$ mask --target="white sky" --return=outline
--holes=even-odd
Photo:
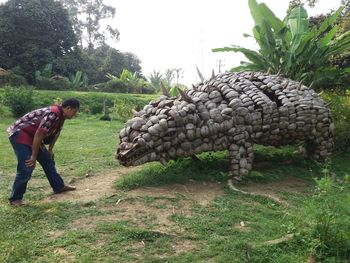
[[[243,33],[252,34],[253,21],[250,14],[247,0],[167,0],[105,0],[105,3],[111,5],[116,8],[116,16],[113,23],[120,32],[120,41],[115,43],[108,43],[121,51],[127,51],[136,54],[142,62],[142,72],[146,76],[154,70],[163,72],[168,68],[180,68],[184,69],[183,78],[178,81],[187,85],[199,81],[195,66],[197,66],[205,77],[209,77],[213,68],[218,74],[219,58],[224,65],[221,71],[237,66],[241,60],[245,59],[243,55],[231,52],[225,52],[215,53],[211,52],[212,48],[228,46],[233,44],[251,48],[256,47],[253,39],[244,38]],[[332,9],[338,8],[341,0],[320,0],[314,9],[307,8],[310,15],[326,13]],[[289,0],[257,0],[265,3],[281,19],[285,17],[288,6]]]

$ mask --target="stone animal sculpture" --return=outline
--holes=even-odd
[[[161,96],[158,101],[151,102],[140,111],[135,113],[135,117],[127,122],[125,127],[120,131],[120,143],[115,156],[123,166],[134,166],[153,161],[159,161],[165,165],[168,160],[183,157],[189,157],[202,152],[228,150],[230,160],[229,173],[237,180],[248,174],[252,168],[254,156],[253,149],[253,144],[258,144],[274,146],[281,146],[304,142],[306,146],[307,153],[315,159],[322,160],[331,154],[333,146],[333,132],[334,126],[330,111],[315,91],[299,83],[279,75],[272,75],[248,72],[234,73],[227,72],[218,75],[185,91],[179,91],[182,95],[176,98]]]

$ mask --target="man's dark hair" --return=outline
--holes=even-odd
[[[72,99],[68,99],[63,102],[62,105],[63,108],[69,107],[75,109],[79,109],[80,107],[80,103],[77,99],[71,98]]]

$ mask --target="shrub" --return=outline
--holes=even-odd
[[[123,100],[127,101],[127,104],[132,108],[141,108],[145,105],[150,101],[155,99],[159,96],[144,95],[136,94],[117,94],[113,93],[91,92],[62,91],[34,91],[35,105],[38,107],[43,107],[54,103],[58,96],[63,100],[74,97],[80,101],[81,106],[80,108],[81,112],[92,113],[101,113],[103,108],[104,102],[106,102],[106,106],[111,109],[114,108],[115,101],[116,99]]]
[[[7,71],[3,69],[0,68],[0,85],[6,85],[17,86],[26,85],[27,83],[26,79],[22,76],[18,74],[16,74],[11,71]]]
[[[33,95],[33,88],[29,86],[20,86],[18,87],[5,87],[5,89],[3,97],[4,105],[9,107],[11,111],[15,117],[20,117],[34,108]]]
[[[55,76],[50,78],[42,77],[37,81],[36,85],[38,89],[45,90],[69,90],[71,85],[71,84],[68,78],[61,76]]]
[[[133,109],[138,106],[136,105],[130,100],[125,99],[121,98],[117,98],[115,101],[114,111],[116,119],[118,119],[124,122],[125,122],[133,116]]]
[[[308,199],[301,208],[301,222],[305,225],[300,227],[302,228],[301,233],[305,241],[316,258],[318,262],[326,262],[325,259],[329,262],[342,262],[350,257],[350,212],[349,208],[350,194],[349,176],[347,174],[342,182],[337,182],[329,176],[316,180],[317,186],[312,197]]]
[[[118,79],[111,79],[106,83],[105,88],[103,91],[108,92],[125,93],[129,92],[128,91],[128,87],[125,82],[122,81]]]
[[[346,95],[340,95],[335,92],[327,92],[322,95],[323,99],[330,103],[330,109],[331,109],[335,124],[335,141],[336,149],[343,149],[350,146],[350,132],[349,134],[350,127],[350,91],[346,91]]]
[[[103,108],[103,104],[99,101],[100,102],[94,102],[89,105],[89,110],[91,114],[95,114],[102,113]]]
[[[155,87],[150,84],[148,84],[141,87],[141,93],[144,94],[154,94],[156,91]]]

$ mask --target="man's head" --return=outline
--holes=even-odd
[[[78,100],[73,98],[65,100],[62,104],[63,112],[65,118],[70,119],[74,117],[78,113],[80,106],[80,104]]]

